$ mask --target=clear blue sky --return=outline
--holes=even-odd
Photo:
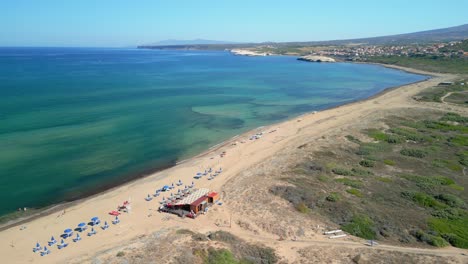
[[[0,0],[0,46],[128,46],[150,43],[166,39],[193,39],[197,38],[243,42],[324,40],[366,37],[410,32],[454,26],[468,23],[468,0],[390,0],[386,1],[370,0],[328,0],[324,1],[302,0],[171,0]]]

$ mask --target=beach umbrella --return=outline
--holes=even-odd
[[[82,222],[78,224],[78,226],[81,230],[82,229],[86,226],[86,223]]]
[[[99,220],[99,218],[98,217],[94,217],[90,219],[92,220],[90,221],[95,222]]]
[[[63,233],[68,234],[72,233],[72,229],[68,228],[63,231],[65,232]]]

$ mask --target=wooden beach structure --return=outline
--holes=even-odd
[[[164,205],[160,207],[159,211],[171,213],[176,214],[182,217],[188,216],[189,217],[194,218],[198,215],[207,211],[209,207],[213,205],[219,198],[219,194],[208,189],[204,188],[199,189],[195,190],[187,196],[173,203],[169,203]]]

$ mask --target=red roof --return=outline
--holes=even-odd
[[[207,196],[203,196],[199,198],[190,204],[192,205],[190,206],[197,206],[199,205],[207,199]]]
[[[207,196],[211,198],[212,198],[218,195],[218,193],[216,192],[212,192],[207,195]]]

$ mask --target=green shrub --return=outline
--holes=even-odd
[[[362,142],[361,141],[353,136],[351,135],[347,135],[346,138],[350,141],[358,144]]]
[[[447,186],[453,189],[459,191],[464,191],[464,187],[456,184],[451,184]]]
[[[460,135],[458,135],[449,139],[449,142],[454,144],[458,146],[468,146],[468,136]]]
[[[342,229],[347,232],[351,234],[362,238],[369,239],[375,239],[376,237],[376,229],[374,223],[368,216],[360,215],[355,215],[350,222],[342,226]]]
[[[393,128],[390,130],[391,132],[404,137],[408,140],[414,141],[418,142],[431,141],[431,139],[417,132],[409,130],[410,129],[400,128]]]
[[[454,207],[463,207],[465,203],[464,202],[463,200],[456,196],[451,194],[445,193],[444,194],[440,194],[434,197],[437,199],[441,201],[449,206]]]
[[[432,190],[435,186],[442,185],[446,185],[448,186],[456,184],[453,180],[447,177],[443,176],[435,176],[431,177],[427,176],[423,176],[407,174],[400,175],[400,178],[401,177],[415,183],[418,187],[428,190]]]
[[[325,175],[320,175],[319,177],[318,175],[318,180],[322,182],[326,182],[330,180],[330,178]]]
[[[216,249],[210,247],[208,250],[208,255],[206,261],[205,259],[205,263],[210,264],[235,264],[239,263],[235,258],[234,256],[229,250],[225,249],[220,249],[216,250]]]
[[[386,159],[382,162],[385,162],[383,163],[387,165],[394,166],[396,164],[395,161],[387,159]]]
[[[435,210],[431,212],[431,215],[438,218],[450,219],[453,220],[458,219],[463,216],[462,215],[463,211],[460,210],[456,208],[445,208],[441,209]]]
[[[439,202],[431,196],[428,195],[424,193],[418,192],[410,192],[406,191],[401,193],[402,197],[411,200],[420,206],[425,207],[443,208],[444,206],[443,204]]]
[[[355,188],[361,188],[362,186],[362,182],[358,180],[356,180],[345,178],[341,178],[334,181],[342,183],[347,186],[349,186]]]
[[[439,120],[444,121],[449,121],[461,123],[468,123],[468,117],[464,117],[459,115],[460,114],[452,113],[447,113]]]
[[[338,175],[349,176],[353,175],[352,171],[349,170],[344,168],[333,168],[332,171],[333,173]]]
[[[363,194],[358,189],[352,188],[350,189],[348,189],[345,191],[353,195],[361,198],[362,196],[363,198]]]
[[[375,175],[372,172],[364,169],[356,168],[352,168],[352,170],[351,171],[353,176],[360,176],[362,177]]]
[[[216,231],[216,232],[209,234],[208,237],[212,240],[224,242],[231,244],[240,242],[239,241],[239,239],[235,236],[228,232],[224,231]]]
[[[326,200],[331,202],[335,202],[339,201],[341,197],[340,196],[338,193],[334,192],[330,194],[326,197]]]
[[[444,247],[449,245],[449,243],[441,237],[428,234],[420,230],[418,230],[413,234],[419,241],[424,242],[430,245],[437,247]]]
[[[369,137],[370,137],[377,141],[386,141],[388,135],[381,131],[377,129],[369,129],[367,133]]]
[[[310,210],[307,205],[303,202],[299,202],[301,203],[296,204],[295,208],[300,212],[306,214],[304,213],[308,213]]]
[[[370,160],[362,160],[358,163],[362,166],[365,167],[373,167],[375,166],[375,162]]]
[[[125,256],[125,252],[121,251],[119,251],[116,255],[117,257],[121,257]]]
[[[446,233],[442,234],[442,236],[445,240],[449,242],[452,246],[460,248],[468,248],[468,240],[454,234],[448,233],[449,234]]]
[[[419,158],[423,158],[427,156],[427,152],[423,151],[424,150],[412,149],[405,149],[407,148],[403,149],[400,152],[402,155],[407,156]]]
[[[460,165],[452,161],[448,160],[438,159],[436,159],[432,161],[432,165],[435,167],[444,168],[444,167],[449,169],[453,171],[461,171],[464,169]]]
[[[465,215],[464,217],[456,219],[431,218],[428,223],[430,228],[443,236],[448,238],[448,242],[452,244],[453,246],[461,248],[468,248],[468,216]]]
[[[376,179],[382,182],[388,183],[393,182],[393,180],[389,178],[385,177],[377,177]]]

